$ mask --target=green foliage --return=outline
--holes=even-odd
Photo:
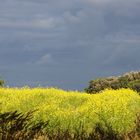
[[[140,92],[140,80],[136,80],[131,82],[128,84],[128,87],[132,89],[138,91],[136,92]]]
[[[48,125],[48,122],[41,122],[41,121],[35,124],[32,124],[29,122],[33,116],[33,112],[35,111],[31,111],[25,114],[21,113],[19,113],[16,111],[12,112],[10,112],[0,113],[0,140],[30,140],[35,139],[35,138],[37,134],[39,135],[43,134],[43,130],[46,125]]]
[[[140,138],[140,116],[138,116],[135,122],[134,121],[135,126],[132,131],[126,133],[120,134],[116,131],[113,130],[112,126],[103,119],[101,120],[104,122],[105,126],[104,128],[103,126],[100,122],[95,125],[95,128],[92,128],[92,130],[89,134],[84,130],[82,124],[80,127],[81,132],[79,134],[79,130],[73,133],[70,132],[69,129],[65,130],[66,131],[59,129],[57,131],[47,132],[49,131],[44,131],[44,128],[49,125],[49,121],[45,122],[39,121],[39,122],[35,124],[31,123],[30,122],[33,117],[33,112],[35,111],[31,111],[25,114],[14,111],[15,112],[10,112],[0,113],[0,140],[139,140]]]
[[[5,80],[0,80],[0,87],[3,87],[5,82],[3,81]]]
[[[96,93],[101,91],[107,88],[110,89],[110,88],[113,89],[128,88],[132,89],[138,92],[140,92],[140,72],[130,72],[118,77],[110,77],[97,79],[90,81],[89,85],[85,90],[86,92],[91,93]]]

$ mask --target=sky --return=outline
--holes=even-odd
[[[0,0],[0,77],[6,80],[6,85],[10,86],[21,87],[27,85],[33,87],[35,86],[56,87],[68,90],[82,90],[87,87],[89,81],[98,77],[116,76],[130,71],[136,71],[140,70],[140,4],[140,0]]]

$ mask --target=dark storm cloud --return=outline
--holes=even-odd
[[[140,56],[139,57],[140,47],[140,15],[139,17],[140,9],[140,1],[138,0],[82,0],[59,0],[59,2],[55,0],[0,0],[1,3],[0,8],[0,73],[8,82],[8,84],[15,86],[22,86],[26,84],[33,86],[40,84],[44,86],[56,86],[67,89],[81,89],[85,87],[88,81],[99,76],[99,77],[119,74],[131,70],[139,70],[140,66],[139,62]]]

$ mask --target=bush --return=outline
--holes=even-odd
[[[107,88],[109,89],[109,88],[113,89],[128,88],[132,89],[138,92],[140,92],[140,72],[129,72],[131,73],[127,73],[121,76],[115,77],[113,77],[101,78],[90,81],[88,88],[85,89],[86,92],[90,93],[94,93],[99,92]]]
[[[3,81],[5,80],[0,80],[0,87],[3,87],[5,82]]]
[[[130,88],[137,91],[138,92],[140,92],[140,80],[136,80],[134,81],[133,81],[128,84],[129,88]]]

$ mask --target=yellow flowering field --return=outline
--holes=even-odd
[[[136,92],[129,89],[109,90],[102,91],[101,93],[93,94],[91,95],[86,93],[75,91],[65,91],[60,89],[50,88],[0,88],[0,112],[2,113],[10,111],[14,111],[16,110],[20,112],[27,112],[32,110],[36,110],[34,113],[32,121],[37,122],[41,120],[45,121],[49,120],[49,126],[45,129],[50,130],[55,130],[60,129],[65,130],[70,129],[68,130],[72,132],[76,130],[84,129],[87,133],[91,132],[97,123],[101,123],[104,127],[107,124],[111,126],[116,132],[122,133],[131,131],[134,127],[134,121],[136,120],[136,116],[140,111],[140,96]]]

